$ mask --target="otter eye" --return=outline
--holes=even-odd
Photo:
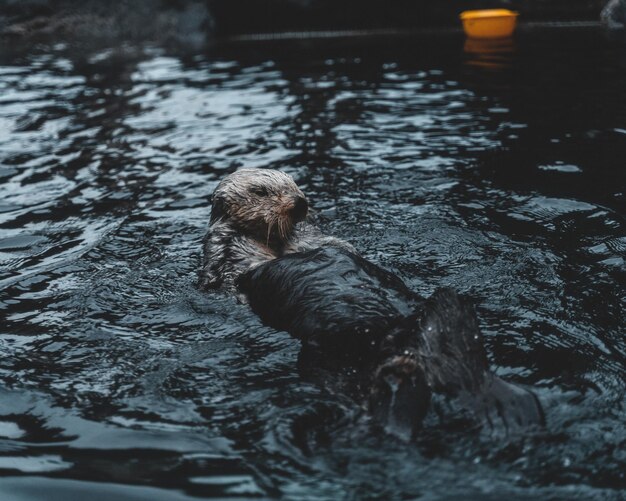
[[[258,196],[265,196],[269,195],[267,188],[260,186],[256,186],[258,187],[251,187],[249,191],[254,194]]]

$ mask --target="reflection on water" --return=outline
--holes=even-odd
[[[39,496],[183,499],[189,496],[345,499],[455,498],[492,499],[617,499],[625,480],[623,283],[626,246],[623,214],[626,144],[626,81],[620,48],[579,36],[543,44],[527,40],[486,46],[455,40],[410,40],[344,47],[338,45],[225,47],[185,54],[157,47],[87,50],[58,46],[0,52],[0,304],[2,312],[0,379],[0,489],[19,499]],[[430,425],[411,447],[374,431],[359,405],[332,385],[297,372],[298,341],[261,325],[248,308],[220,295],[199,293],[194,286],[201,242],[209,218],[209,196],[223,174],[241,166],[280,168],[292,174],[310,197],[324,228],[353,242],[365,256],[397,272],[418,292],[429,295],[438,286],[452,286],[475,298],[493,364],[500,376],[536,387],[549,417],[546,431],[503,441]]]
[[[467,56],[466,64],[488,69],[502,69],[512,66],[515,50],[515,40],[512,38],[488,39],[482,39],[466,38],[464,45],[464,51]]]

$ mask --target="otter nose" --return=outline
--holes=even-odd
[[[294,222],[298,222],[304,220],[307,214],[308,210],[308,204],[307,200],[303,197],[297,197],[294,201],[294,205],[290,212]]]

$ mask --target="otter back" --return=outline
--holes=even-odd
[[[423,300],[405,285],[401,279],[356,255],[336,247],[326,247],[303,253],[289,255],[260,266],[244,274],[238,282],[239,289],[245,293],[254,312],[258,314],[265,323],[275,328],[288,331],[294,336],[309,344],[351,348],[351,353],[361,353],[371,348],[377,349],[380,338],[391,330],[397,322],[413,313]]]

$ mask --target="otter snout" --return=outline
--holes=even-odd
[[[308,211],[308,203],[306,199],[302,196],[297,196],[294,200],[292,209],[290,209],[290,215],[294,223],[301,222],[306,218]]]

